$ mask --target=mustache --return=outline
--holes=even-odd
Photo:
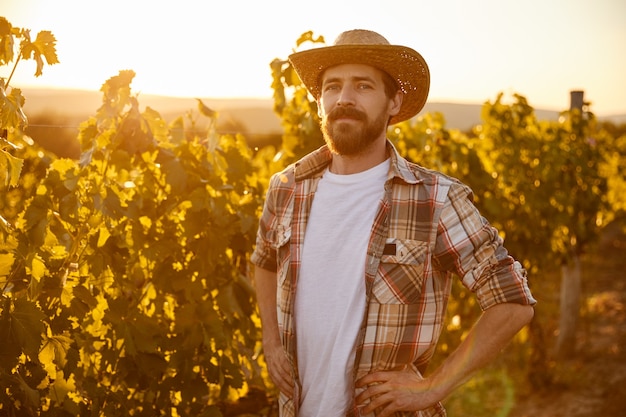
[[[337,107],[330,112],[329,112],[327,116],[328,120],[333,121],[339,119],[337,118],[342,118],[346,117],[351,118],[357,120],[366,120],[367,117],[365,113],[356,109],[352,107]]]

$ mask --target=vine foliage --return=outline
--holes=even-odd
[[[265,384],[259,353],[259,324],[246,264],[253,243],[263,188],[254,171],[253,154],[240,135],[221,136],[210,129],[203,135],[185,137],[183,119],[168,125],[154,109],[140,110],[138,98],[131,93],[132,71],[122,71],[102,85],[103,102],[95,115],[81,124],[79,135],[82,151],[81,161],[49,158],[21,133],[21,121],[10,117],[6,104],[2,109],[2,126],[7,133],[7,141],[16,144],[5,152],[13,159],[27,162],[18,183],[10,165],[7,192],[13,196],[3,200],[0,251],[0,410],[3,415],[159,415],[204,416],[222,415],[235,400]],[[201,112],[207,113],[203,102],[198,102]],[[48,162],[43,169],[33,161]]]

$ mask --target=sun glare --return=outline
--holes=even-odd
[[[269,65],[274,58],[285,59],[295,47],[296,39],[308,29],[330,42],[343,30],[355,28],[373,29],[385,35],[391,42],[411,46],[424,55],[431,69],[430,101],[480,103],[493,99],[499,92],[513,92],[525,95],[533,106],[560,110],[568,105],[568,94],[571,89],[584,89],[597,114],[625,112],[623,97],[626,92],[626,56],[619,49],[626,38],[626,28],[620,18],[626,15],[626,2],[611,0],[597,4],[557,0],[547,3],[536,0],[520,3],[516,2],[451,0],[424,3],[390,0],[384,4],[376,0],[345,1],[323,0],[300,7],[287,0],[252,1],[136,0],[83,1],[79,0],[2,0],[4,16],[15,26],[31,29],[33,34],[48,29],[56,36],[60,64],[45,68],[42,76],[35,80],[31,62],[20,65],[14,79],[14,84],[97,90],[108,79],[122,70],[131,69],[137,73],[132,88],[143,93],[185,97],[271,97],[271,74]]]

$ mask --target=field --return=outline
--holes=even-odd
[[[607,232],[599,244],[585,256],[583,267],[583,313],[577,341],[578,350],[574,357],[555,364],[554,381],[549,389],[541,390],[532,390],[518,401],[514,410],[508,417],[622,417],[626,415],[626,259],[626,236],[614,227]]]
[[[546,362],[547,380],[540,386],[530,386],[526,380],[515,381],[517,400],[513,410],[507,414],[500,413],[500,417],[563,416],[585,417],[598,416],[623,416],[626,409],[626,349],[626,284],[624,280],[626,244],[626,236],[623,228],[616,226],[606,231],[602,239],[583,256],[583,288],[576,354],[568,359],[552,359]],[[280,136],[280,126],[267,103],[250,103],[238,108],[239,113],[228,116],[228,108],[224,102],[211,102],[207,100],[206,104],[220,111],[220,119],[226,122],[222,128],[250,135],[259,134]],[[556,340],[558,319],[559,290],[558,266],[555,261],[553,275],[530,277],[535,284],[533,290],[539,301],[537,309],[537,319],[542,321],[544,335],[542,343],[549,350]],[[36,94],[27,92],[32,107],[26,109],[31,114],[39,115],[48,113],[52,119],[47,123],[44,119],[34,123],[32,127],[75,130],[78,123],[94,113],[99,106],[97,98],[82,107],[88,113],[83,116],[62,114],[54,109],[65,108],[70,99],[55,98],[62,106],[46,105],[35,110]],[[274,126],[271,131],[242,124],[242,120],[249,121],[254,119],[250,113],[241,114],[242,110],[258,112],[260,119]],[[163,102],[146,100],[140,102],[160,111],[165,118],[169,119],[170,109]],[[54,138],[54,145],[67,151],[67,144],[58,143],[60,137],[57,131],[46,136]],[[480,417],[484,415],[464,409],[461,415]],[[185,105],[189,109],[195,109],[196,101],[188,98]],[[68,133],[68,141],[76,145],[76,136],[74,131]],[[184,114],[186,109],[171,110],[179,115]],[[52,120],[59,116],[68,117],[64,121]],[[491,390],[490,395],[498,395],[497,390]],[[146,193],[153,189],[146,187]],[[81,152],[75,147],[74,153]]]

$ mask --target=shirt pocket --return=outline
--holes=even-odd
[[[429,250],[429,242],[392,238],[388,238],[379,265],[375,281],[372,289],[374,298],[381,304],[412,304],[417,303],[421,296],[424,283],[425,264],[428,258]]]

